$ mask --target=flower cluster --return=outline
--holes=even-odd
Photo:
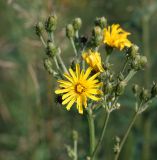
[[[107,21],[105,17],[96,18],[91,34],[87,37],[83,36],[80,36],[80,29],[82,26],[82,20],[79,18],[75,18],[71,24],[66,25],[66,36],[70,41],[74,50],[74,59],[68,70],[61,57],[61,50],[56,44],[54,40],[53,34],[56,29],[57,21],[57,17],[54,15],[48,18],[45,22],[45,30],[48,34],[47,42],[43,39],[44,26],[41,22],[37,24],[36,28],[36,32],[45,46],[46,48],[46,54],[47,56],[44,60],[44,65],[46,69],[49,73],[54,75],[58,79],[58,87],[54,92],[62,97],[62,105],[66,105],[66,109],[69,110],[75,103],[77,109],[80,114],[83,114],[84,109],[87,109],[89,103],[97,102],[95,104],[100,104],[109,111],[119,108],[117,104],[118,97],[123,94],[124,90],[127,85],[128,81],[134,76],[137,71],[142,69],[146,66],[147,61],[146,57],[140,55],[138,51],[138,47],[131,42],[128,38],[129,32],[127,32],[118,24],[107,25]],[[121,51],[126,59],[126,62],[122,70],[117,74],[113,71],[112,64],[109,59],[111,55],[113,49]],[[106,55],[101,53],[100,48],[105,48]],[[57,69],[53,68],[52,63],[55,63]]]
[[[73,61],[68,65],[68,69],[63,60],[61,54],[62,52],[60,47],[56,44],[54,35],[57,25],[57,17],[54,15],[50,17],[45,21],[45,25],[40,21],[36,26],[36,33],[45,47],[46,55],[45,53],[44,64],[45,69],[57,79],[57,88],[55,89],[55,93],[60,104],[65,105],[67,110],[70,110],[72,106],[76,106],[76,108],[80,114],[87,114],[89,126],[90,147],[90,156],[86,157],[93,160],[95,156],[103,138],[109,117],[112,111],[119,109],[121,105],[118,102],[120,96],[123,95],[126,88],[131,78],[139,71],[144,69],[147,63],[147,58],[139,53],[139,47],[131,42],[128,38],[130,33],[121,28],[119,24],[108,25],[105,17],[96,18],[94,25],[88,37],[80,35],[80,29],[82,26],[82,20],[79,18],[75,18],[72,23],[67,25],[65,31],[65,35],[69,40],[74,51]],[[150,103],[157,95],[157,83],[153,82],[151,89],[146,89],[137,85],[137,84],[133,86],[133,92],[136,97],[135,115],[125,135],[121,141],[119,137],[116,138],[114,148],[115,160],[118,160],[120,152],[135,121],[137,116],[143,112],[148,108]],[[97,111],[104,109],[106,111],[106,115],[101,135],[97,145],[95,145],[95,141],[94,118],[97,112]],[[77,159],[77,133],[74,131],[74,149],[66,145],[69,157],[73,159]],[[113,64],[111,57],[115,55],[111,53],[118,51],[122,53],[123,57],[122,61],[123,63],[119,65]],[[116,66],[116,72],[114,69]]]

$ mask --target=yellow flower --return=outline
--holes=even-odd
[[[65,80],[58,80],[59,84],[59,89],[58,89],[54,92],[57,94],[63,94],[62,96],[62,100],[63,100],[62,104],[65,105],[67,104],[66,109],[69,110],[75,102],[76,104],[77,109],[80,114],[83,114],[83,105],[85,109],[87,106],[87,98],[89,98],[95,101],[101,100],[99,99],[101,98],[94,95],[97,95],[102,94],[102,91],[98,89],[103,85],[95,78],[101,73],[97,73],[90,77],[89,76],[92,70],[91,66],[87,69],[85,73],[84,74],[84,70],[80,71],[80,67],[79,64],[76,64],[76,71],[74,72],[70,67],[69,72],[70,73],[65,73],[64,76],[67,79]]]
[[[87,62],[87,64],[91,67],[97,72],[103,72],[104,70],[104,68],[102,66],[101,57],[99,52],[92,52],[90,49],[88,52],[84,52],[82,55],[83,59]]]
[[[121,28],[119,24],[113,24],[112,26],[108,26],[108,28],[105,28],[104,31],[104,44],[105,42],[108,46],[115,47],[121,50],[125,47],[129,47],[133,44],[127,39],[128,34],[129,36],[130,34],[131,33],[127,32]]]

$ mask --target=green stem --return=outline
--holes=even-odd
[[[56,55],[58,59],[60,64],[61,64],[63,71],[67,73],[68,72],[66,67],[60,55],[60,53],[59,53]],[[61,52],[61,51],[60,50],[60,52]]]
[[[77,152],[77,140],[74,140],[74,154],[75,152],[74,160],[77,160],[78,159]]]
[[[139,111],[136,111],[130,124],[122,140],[120,144],[119,150],[115,156],[114,160],[118,160],[119,156],[124,145],[126,141],[126,139],[127,139],[130,132],[134,124],[139,113],[137,112]]]
[[[75,44],[73,38],[70,38],[70,41],[72,45],[75,55],[76,56],[77,56],[77,52]]]
[[[129,74],[127,76],[124,81],[126,81],[126,83],[135,75],[136,71],[134,70],[130,70]]]
[[[105,118],[104,125],[103,123],[103,128],[99,139],[97,144],[92,155],[91,160],[94,159],[95,156],[102,142],[103,138],[105,134],[106,128],[109,120],[110,114],[110,112],[107,112],[107,114]]]
[[[40,35],[40,39],[45,48],[47,47],[46,43],[43,37],[41,36]]]
[[[105,62],[106,65],[108,63],[110,58],[110,54],[107,54]]]
[[[87,109],[88,114],[87,119],[88,117],[89,131],[90,145],[90,156],[92,156],[93,150],[94,152],[95,142],[95,132],[94,119],[92,111],[92,109],[90,108]]]
[[[125,73],[124,72],[127,66],[128,62],[128,60],[126,60],[122,69],[121,73]]]

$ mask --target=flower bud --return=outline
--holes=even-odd
[[[130,54],[130,56],[133,58],[135,58],[136,54],[137,55],[139,48],[137,45],[133,44],[132,45],[130,51],[131,49]]]
[[[51,60],[49,58],[45,58],[44,61],[44,65],[45,69],[50,73],[48,74],[52,74],[53,73],[52,64]]]
[[[47,55],[53,58],[58,52],[58,48],[59,49],[53,42],[48,42],[46,52],[47,50]]]
[[[146,65],[147,63],[147,57],[145,56],[141,56],[140,61],[140,66],[142,70]]]
[[[136,95],[139,93],[140,89],[139,85],[135,84],[134,84],[132,88],[133,93]]]
[[[135,59],[132,61],[131,66],[133,69],[138,70],[142,69],[146,66],[147,62],[147,58],[144,56],[136,55]]]
[[[56,15],[52,15],[54,16],[50,16],[45,23],[45,28],[47,32],[52,32],[56,30],[57,23],[57,19]]]
[[[117,84],[116,89],[116,95],[119,96],[123,94],[126,84],[126,82],[125,81],[121,81]]]
[[[140,99],[146,102],[147,101],[149,100],[150,96],[149,92],[148,91],[148,90],[143,88],[140,94]]]
[[[44,26],[42,22],[38,22],[35,27],[36,33],[36,35],[40,37],[44,29]]]
[[[100,27],[99,26],[95,26],[97,27],[94,27],[92,32],[93,34],[93,36],[98,36],[102,34],[102,31]]]
[[[92,32],[92,44],[97,47],[98,46],[102,43],[103,39],[102,31],[100,27],[98,26],[94,27],[94,28]]]
[[[75,18],[73,21],[73,26],[74,30],[79,30],[80,29],[82,25],[82,21],[81,18]]]
[[[66,27],[66,35],[69,39],[74,37],[74,28],[72,24],[68,24]]]
[[[113,91],[113,87],[111,83],[106,83],[108,84],[104,85],[103,90],[104,90],[104,94],[108,94],[112,92]]]
[[[76,140],[77,142],[78,138],[78,132],[74,130],[73,129],[72,135],[73,133],[73,140]]]
[[[153,86],[151,90],[151,96],[152,98],[156,96],[157,96],[157,83],[153,83]]]
[[[102,30],[103,29],[107,26],[107,19],[104,17],[98,17],[100,18],[96,18],[95,23],[96,26],[100,26]]]

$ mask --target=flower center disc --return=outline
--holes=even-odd
[[[80,84],[77,84],[75,87],[75,91],[79,94],[83,93],[85,91],[85,87]]]

